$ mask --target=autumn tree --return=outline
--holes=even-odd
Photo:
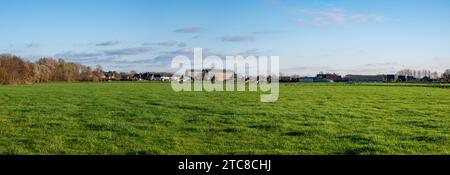
[[[7,81],[7,77],[8,75],[6,69],[0,65],[0,84],[5,84],[9,83]]]
[[[121,74],[119,72],[115,71],[113,73],[114,80],[118,81],[121,80]]]
[[[30,67],[27,62],[25,62],[19,58],[15,56],[1,56],[0,59],[0,78],[1,78],[0,82],[3,84],[18,84],[31,83],[30,72]]]
[[[93,81],[93,75],[92,68],[88,66],[86,67],[87,66],[83,66],[81,69],[81,80],[84,81]]]

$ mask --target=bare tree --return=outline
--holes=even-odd
[[[439,79],[439,74],[437,72],[433,72],[433,74],[432,72],[430,78],[433,79]]]
[[[450,69],[448,69],[442,74],[442,78],[445,80],[449,81],[450,79]]]

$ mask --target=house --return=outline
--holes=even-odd
[[[364,82],[385,82],[385,77],[382,75],[347,75],[346,78],[348,81],[349,82],[353,83]]]
[[[424,77],[419,80],[422,82],[431,82],[434,80],[427,76]]]
[[[151,80],[153,74],[149,72],[146,72],[141,74],[141,78],[144,80]]]
[[[115,79],[114,74],[114,72],[112,71],[107,71],[109,72],[104,72],[105,80],[106,81],[111,81]]]
[[[122,72],[120,74],[120,80],[123,81],[130,80],[131,79],[128,73]]]
[[[137,73],[132,76],[132,80],[137,81],[142,81],[141,74]]]
[[[334,73],[332,74],[328,73],[326,74],[320,73],[318,74],[317,74],[316,78],[320,79],[324,79],[331,80],[333,82],[338,82],[342,81],[342,76],[338,75]]]
[[[161,79],[162,75],[160,74],[152,74],[150,80],[155,81],[161,81]]]
[[[413,76],[407,76],[406,79],[407,82],[416,82],[417,80],[418,79]]]

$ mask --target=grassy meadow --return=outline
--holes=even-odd
[[[162,154],[166,155],[197,154],[309,154],[317,155],[328,154],[398,154],[402,155],[419,154],[450,154],[450,89],[421,86],[393,85],[301,84],[280,84],[280,99],[275,103],[260,103],[260,92],[174,92],[168,83],[140,83],[58,83],[11,86],[0,86],[0,154]]]

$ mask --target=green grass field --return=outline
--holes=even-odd
[[[275,103],[261,103],[259,92],[174,92],[168,83],[129,83],[65,83],[7,86],[0,86],[0,154],[168,154],[314,154],[445,154],[450,155],[450,89],[415,86],[395,85],[384,86],[378,85],[310,84],[281,84],[279,101]]]

